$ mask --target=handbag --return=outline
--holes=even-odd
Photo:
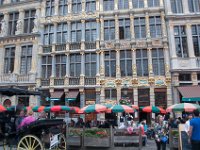
[[[168,141],[168,137],[166,136],[162,136],[161,139],[162,142],[165,143]]]

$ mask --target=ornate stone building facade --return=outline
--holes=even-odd
[[[70,101],[72,99],[82,107],[88,104],[97,103],[119,103],[120,99],[128,99],[133,104],[141,106],[150,105],[154,105],[166,107],[172,104],[171,89],[171,78],[169,70],[169,55],[165,17],[165,13],[163,0],[125,0],[121,1],[115,0],[48,0],[41,3],[41,16],[39,20],[41,36],[39,46],[38,67],[37,86],[42,90],[46,89],[47,97],[54,99],[64,99],[69,101],[69,104],[74,102]]]
[[[1,61],[0,68],[0,88],[8,88],[13,86],[19,88],[30,90],[35,90],[36,82],[36,74],[38,46],[38,41],[39,33],[33,31],[34,25],[34,21],[37,14],[39,17],[40,2],[36,0],[20,0],[20,2],[16,1],[8,0],[2,0],[0,4],[0,53],[1,53],[0,57]],[[23,103],[26,105],[38,105],[37,96],[26,96],[14,95],[6,96],[2,94],[0,96],[0,102],[5,105],[15,105],[19,103]]]
[[[190,97],[194,96],[194,93],[198,87],[195,86],[199,84],[200,78],[200,67],[199,63],[200,51],[200,23],[199,16],[200,18],[200,1],[192,0],[165,0],[166,9],[166,13],[168,33],[169,37],[170,53],[171,62],[172,84],[172,89],[173,93],[174,103],[178,103],[182,102],[182,97]],[[186,93],[192,93],[193,95],[189,95]],[[193,87],[192,90],[188,88]]]

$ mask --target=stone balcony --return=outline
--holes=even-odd
[[[3,74],[5,75],[0,75],[0,84],[12,84],[27,83],[36,83],[36,75],[34,74],[21,75],[15,74]]]

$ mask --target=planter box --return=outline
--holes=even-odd
[[[135,144],[139,143],[139,136],[114,136],[114,145],[116,143],[120,143],[118,144],[122,143],[126,144],[137,143]]]
[[[84,146],[89,147],[110,147],[111,143],[110,145],[110,137],[101,138],[87,137],[84,136]]]
[[[69,136],[67,140],[67,145],[74,146],[81,146],[82,144],[81,140],[81,136]]]

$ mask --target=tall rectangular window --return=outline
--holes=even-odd
[[[120,64],[121,76],[132,76],[132,54],[131,50],[121,50],[120,53]]]
[[[72,12],[75,13],[80,13],[82,10],[82,5],[81,0],[73,0],[72,3]]]
[[[187,41],[187,37],[185,29],[185,26],[174,26],[174,34],[176,49],[176,53],[178,57],[182,57],[183,58],[188,57],[188,50]]]
[[[86,53],[85,56],[85,76],[88,77],[95,77],[96,75],[96,53]]]
[[[46,16],[53,16],[55,12],[55,1],[53,0],[47,0],[46,3]]]
[[[115,21],[113,20],[105,20],[104,23],[104,40],[114,40],[115,38]]]
[[[145,18],[144,17],[140,17],[138,18],[134,18],[134,24],[135,38],[137,39],[146,38],[146,29],[145,25],[146,27]]]
[[[49,55],[45,56],[42,56],[42,78],[46,78],[46,79],[50,78],[52,70],[52,57]]]
[[[32,59],[32,45],[24,45],[26,46],[22,46],[21,59],[20,73],[23,74],[28,74],[31,69]]]
[[[67,15],[68,11],[68,0],[59,0],[59,15],[63,15],[61,16]]]
[[[160,16],[154,16],[149,18],[150,30],[150,34],[152,38],[156,38],[161,37],[162,33],[161,35],[161,20]]]
[[[96,0],[86,0],[86,12],[94,12],[96,9]]]
[[[81,72],[81,55],[79,54],[71,54],[70,57],[70,76],[73,77],[79,77]]]
[[[141,106],[149,106],[150,104],[150,90],[148,89],[138,89],[138,105]]]
[[[15,35],[15,33],[17,30],[16,25],[17,27],[17,22],[19,17],[19,13],[17,12],[13,12],[9,14],[9,30],[8,28],[9,32],[9,35]]]
[[[66,74],[66,55],[62,54],[63,55],[57,55],[55,56],[56,62],[55,61],[56,69],[56,77],[59,77],[60,78],[65,76]]]
[[[103,10],[105,11],[114,10],[114,0],[104,0],[103,3]]]
[[[200,57],[200,25],[192,25],[192,36],[193,40],[194,52],[196,57]]]
[[[74,42],[80,42],[81,40],[82,33],[81,30],[82,26],[81,22],[72,22],[71,27],[71,41]]]
[[[144,8],[144,0],[132,0],[133,8]]]
[[[171,9],[173,13],[183,13],[183,9],[182,0],[171,0]]]
[[[57,43],[62,44],[67,42],[67,26],[68,28],[67,23],[59,23],[57,27]]]
[[[189,11],[192,12],[200,12],[200,0],[188,0]]]
[[[153,69],[154,75],[165,75],[165,71],[164,67],[165,69],[164,62],[164,58],[163,49],[152,49],[152,59]]]
[[[108,77],[115,77],[116,75],[116,52],[114,51],[106,51],[104,56],[105,68],[105,76]]]
[[[15,47],[6,47],[5,50],[4,65],[4,72],[5,74],[12,73],[13,73],[14,69],[14,65],[15,55]]]
[[[118,3],[118,9],[129,9],[129,0],[119,0]]]
[[[159,7],[160,5],[160,0],[148,0],[148,7]]]
[[[44,44],[47,45],[52,45],[54,38],[54,25],[52,24],[48,24],[50,25],[45,25],[44,36]]]
[[[117,93],[116,89],[106,89],[105,92],[105,99],[108,100],[117,100]]]
[[[34,10],[27,10],[25,11],[24,26],[24,33],[31,33],[34,27],[34,23],[35,15],[36,11]]]
[[[130,31],[130,19],[120,19],[119,22],[119,38],[122,39],[130,39],[131,36]]]
[[[136,50],[136,59],[137,73],[138,76],[148,76],[148,61],[147,50],[141,49],[140,50]]]
[[[2,22],[4,18],[4,15],[2,14],[0,14],[0,22]],[[3,31],[1,30],[2,28],[2,23],[0,23],[0,33]]]
[[[155,94],[155,106],[158,106],[163,108],[166,109],[167,105],[167,90],[166,89],[162,89],[158,88],[154,90]]]
[[[96,22],[94,21],[89,21],[91,22],[86,22],[85,33],[85,40],[88,41],[96,41]]]

